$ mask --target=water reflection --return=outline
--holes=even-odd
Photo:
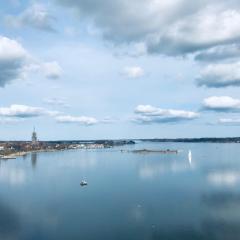
[[[208,172],[207,178],[208,182],[213,185],[218,186],[225,186],[232,187],[236,185],[236,184],[240,182],[240,171],[234,170],[216,170],[218,171],[213,171],[209,173]]]
[[[207,206],[211,208],[219,209],[220,208],[224,208],[235,207],[239,206],[240,208],[240,193],[235,193],[231,191],[223,191],[221,192],[215,192],[207,194],[203,194],[202,198],[202,202]]]
[[[0,200],[0,239],[15,239],[17,240],[18,239],[21,228],[20,225],[20,220],[18,214],[10,207],[6,204]]]
[[[32,168],[35,169],[37,164],[37,153],[36,152],[32,152],[31,154],[31,158]]]
[[[240,204],[240,193],[231,191],[226,191],[222,190],[217,192],[210,192],[203,194],[201,199],[204,207],[206,208],[205,211],[208,217],[204,224],[205,229],[203,229],[205,232],[210,233],[213,238],[211,239],[239,239],[240,233],[240,218],[239,214]]]
[[[0,214],[0,239],[16,239],[20,240],[31,239],[56,239],[60,240],[71,239],[103,239],[107,240],[118,239],[126,239],[137,240],[141,239],[172,240],[223,240],[240,239],[240,191],[238,185],[240,181],[240,162],[233,157],[240,155],[239,145],[218,145],[217,149],[215,145],[204,144],[188,145],[178,145],[173,148],[184,149],[178,154],[171,155],[151,154],[140,155],[105,149],[100,152],[88,151],[69,151],[28,155],[25,161],[20,158],[3,162],[0,169]],[[83,190],[78,187],[83,175],[91,184]],[[189,158],[189,148],[193,154]],[[32,168],[38,168],[33,174]],[[228,152],[235,153],[230,157]],[[2,203],[1,201],[7,202],[8,206]]]
[[[166,230],[167,229],[157,229],[152,235],[152,239],[157,240],[177,240],[181,239],[186,240],[235,240],[239,238],[236,236],[240,236],[240,222],[227,222],[223,220],[215,219],[209,219],[211,218],[204,220],[199,227],[195,227],[187,225],[180,226]]]
[[[9,166],[5,164],[1,164],[0,173],[0,182],[9,183],[7,184],[14,185],[21,185],[25,183],[26,179],[26,174],[24,169],[17,167],[9,167]]]
[[[131,216],[135,222],[142,222],[144,221],[145,215],[143,207],[141,204],[138,204],[134,206],[131,212]]]
[[[161,156],[160,155],[158,159],[153,159],[149,158],[146,160],[141,161],[139,164],[139,174],[140,178],[145,179],[155,178],[156,177],[164,174],[173,173],[178,173],[191,170],[194,166],[192,161],[192,157],[191,155],[187,157],[186,157],[185,153],[179,154],[181,156],[177,157],[166,157],[166,156],[161,158]]]
[[[89,169],[96,167],[97,163],[97,158],[94,156],[88,155],[86,154],[85,156],[79,159],[80,158],[70,158],[66,161],[62,161],[59,163],[60,167],[69,168]]]

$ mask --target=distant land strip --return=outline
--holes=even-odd
[[[193,142],[200,143],[205,143],[203,142],[210,143],[240,143],[240,137],[225,137],[221,138],[209,137],[203,137],[201,138],[156,138],[144,139],[146,138],[140,139],[142,138],[138,139],[137,138],[133,139],[114,139],[84,140],[52,140],[38,141],[40,142],[48,144],[101,144],[113,146],[118,146],[130,144],[133,144],[138,141],[147,142],[178,142],[195,143]],[[12,143],[29,143],[32,141],[16,140],[0,140],[0,143],[7,143],[5,142]]]
[[[202,138],[163,138],[145,139],[137,139],[144,142],[173,142],[198,143],[240,143],[240,137],[233,137],[219,138],[206,137]]]

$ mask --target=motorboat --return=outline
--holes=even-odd
[[[85,181],[83,179],[80,183],[81,186],[85,186],[89,184]]]

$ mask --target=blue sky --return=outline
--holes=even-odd
[[[156,0],[114,0],[77,0],[25,1],[11,0],[0,3],[0,92],[1,99],[0,108],[0,125],[1,139],[29,139],[34,125],[41,140],[62,139],[135,138],[194,137],[215,137],[238,136],[240,121],[240,98],[239,94],[240,80],[240,25],[240,5],[237,0],[225,1],[207,1],[173,0],[164,1]]]

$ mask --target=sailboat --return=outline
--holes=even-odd
[[[192,155],[191,150],[189,150],[188,155],[189,164],[191,165],[192,161]]]

